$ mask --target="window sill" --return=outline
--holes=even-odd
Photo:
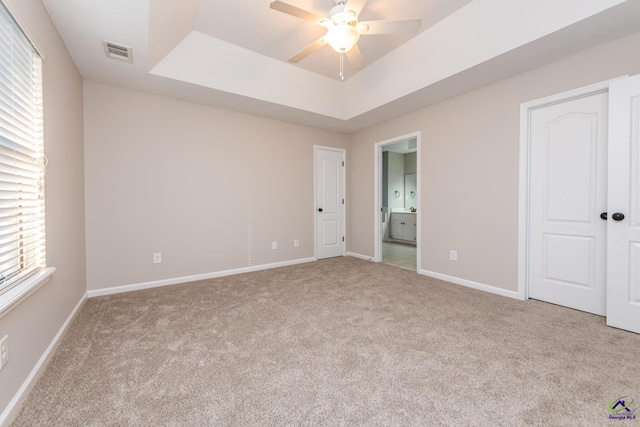
[[[40,270],[40,271],[0,296],[0,319],[47,282],[56,269],[53,267],[47,267]]]

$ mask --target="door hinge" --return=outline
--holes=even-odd
[[[345,202],[345,199],[342,199],[342,203],[344,206]]]
[[[344,235],[342,238],[343,243],[345,240]]]
[[[345,166],[345,162],[343,160],[342,162],[342,166],[344,167]]]

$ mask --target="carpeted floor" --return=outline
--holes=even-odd
[[[13,425],[20,426],[180,425],[250,426],[270,425],[471,426],[557,425],[562,426],[640,426],[640,420],[610,420],[609,404],[624,396],[640,419],[640,335],[605,327],[604,318],[531,300],[524,303],[423,277],[405,269],[348,258],[338,258],[307,264],[187,284],[90,299],[80,311]]]

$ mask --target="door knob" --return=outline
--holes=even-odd
[[[612,216],[612,218],[616,221],[620,221],[624,219],[625,218],[624,214],[620,213],[614,213]]]
[[[324,209],[320,208],[319,207],[318,212],[323,212],[323,210]]]
[[[604,220],[607,220],[607,212],[604,212],[600,214],[600,218]]]

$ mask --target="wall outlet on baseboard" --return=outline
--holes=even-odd
[[[278,248],[278,244],[277,241],[273,241],[272,244],[272,249],[275,250]]]
[[[459,260],[458,259],[458,255],[457,250],[450,250],[450,260],[455,261]]]
[[[156,264],[162,263],[162,254],[160,253],[154,253],[153,256],[153,263]]]
[[[294,239],[293,243],[294,247],[299,247],[299,239]]]
[[[8,361],[9,354],[8,345],[8,335],[6,335],[1,339],[0,340],[0,370]]]

